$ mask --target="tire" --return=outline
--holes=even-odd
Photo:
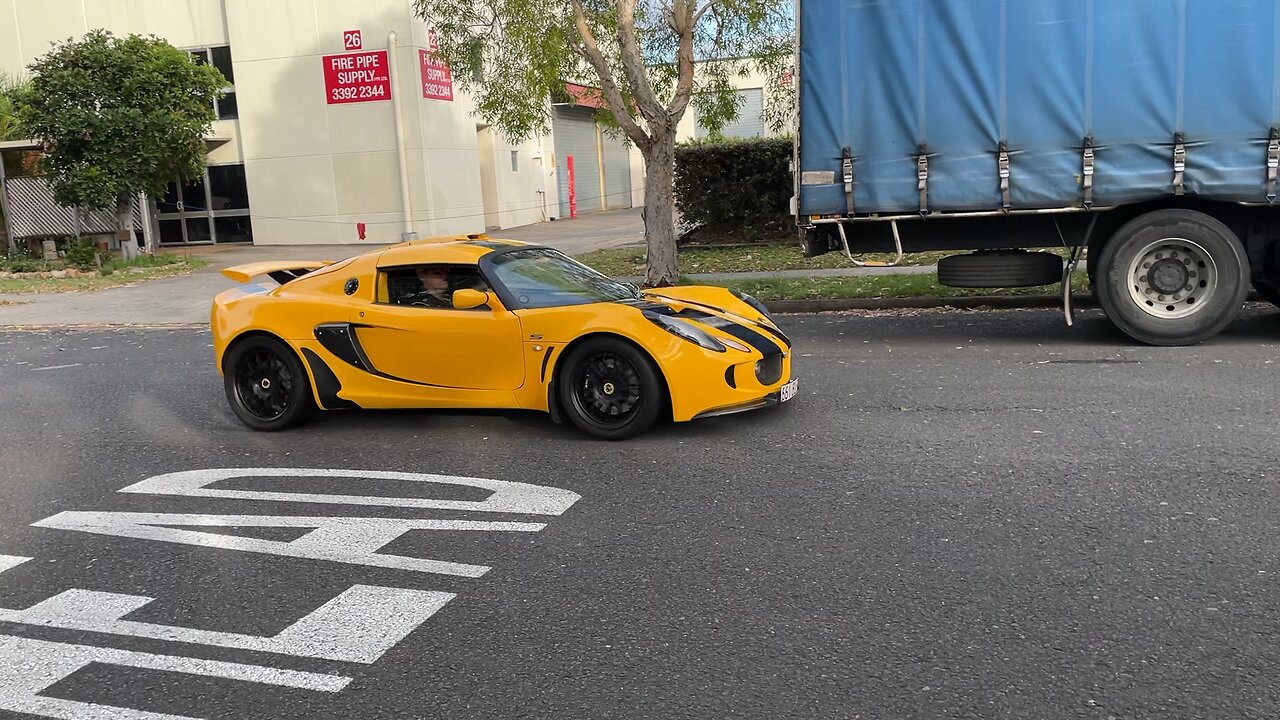
[[[815,257],[829,252],[834,249],[829,235],[816,228],[801,228],[799,232],[802,255],[807,258]]]
[[[1098,259],[1094,290],[1108,318],[1129,337],[1150,345],[1177,346],[1197,344],[1219,333],[1240,314],[1249,288],[1250,265],[1241,242],[1229,228],[1211,216],[1195,211],[1172,209],[1144,214],[1121,227],[1104,245]]]
[[[235,343],[226,356],[224,363],[224,390],[232,411],[242,423],[255,430],[264,431],[277,431],[299,425],[314,408],[310,381],[296,353],[282,341],[268,336],[253,336]]]
[[[1031,287],[1057,283],[1062,280],[1063,262],[1061,257],[1049,253],[1017,251],[999,251],[948,256],[938,262],[938,282],[946,286],[966,288],[988,288]]]
[[[634,346],[618,338],[600,337],[589,339],[577,346],[565,360],[558,373],[556,385],[561,410],[574,425],[587,434],[610,440],[622,440],[636,436],[652,425],[665,405],[666,394],[665,383],[650,358]]]

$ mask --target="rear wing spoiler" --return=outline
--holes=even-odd
[[[308,273],[332,264],[332,261],[266,261],[230,267],[221,270],[221,274],[234,281],[241,283],[249,283],[253,278],[263,275],[267,275],[281,285]]]

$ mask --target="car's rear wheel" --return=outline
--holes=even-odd
[[[245,425],[259,431],[273,431],[286,429],[302,422],[312,409],[312,397],[308,378],[298,356],[286,345],[277,339],[265,336],[253,336],[236,343],[228,353],[224,365],[224,388],[229,403],[234,413]]]
[[[664,405],[665,395],[664,385],[651,360],[634,346],[619,339],[602,337],[589,339],[574,349],[563,365],[557,383],[561,406],[574,425],[588,434],[611,440],[620,440],[635,436],[652,425]]]

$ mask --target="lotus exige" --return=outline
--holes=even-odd
[[[216,361],[231,408],[243,423],[258,430],[278,430],[300,423],[312,409],[470,408],[540,410],[596,436],[617,440],[636,435],[662,416],[681,421],[772,406],[794,397],[797,383],[791,377],[791,343],[759,301],[718,287],[686,286],[641,291],[613,280],[551,248],[477,235],[409,241],[333,263],[288,261],[256,263],[223,269],[223,274],[243,284],[216,296],[211,313]],[[279,286],[253,281],[268,276]]]

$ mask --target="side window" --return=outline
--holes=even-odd
[[[490,290],[475,266],[423,265],[385,269],[380,272],[379,300],[390,304],[452,310],[452,295],[457,289],[468,288],[484,291]]]

